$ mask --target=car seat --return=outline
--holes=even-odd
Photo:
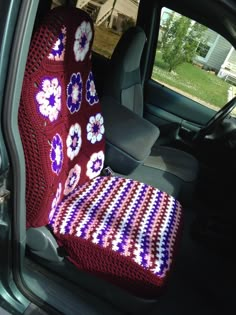
[[[91,50],[94,33],[92,20],[85,12],[79,9],[66,7],[59,7],[52,10],[39,25],[33,36],[30,47],[25,72],[19,109],[18,123],[24,151],[26,168],[27,245],[31,252],[49,262],[59,263],[63,260],[69,260],[77,269],[102,278],[135,295],[150,298],[155,297],[165,285],[171,270],[181,229],[182,213],[180,204],[175,198],[153,187],[134,180],[113,176],[100,176],[104,165],[105,125],[91,69]],[[62,248],[64,255],[59,255]]]
[[[124,155],[129,157],[129,159],[136,159],[136,168],[140,161],[149,167],[167,172],[179,178],[182,182],[182,199],[185,201],[192,198],[198,176],[199,165],[195,157],[188,153],[178,149],[166,146],[159,145],[152,148],[159,136],[160,133],[159,128],[143,118],[143,88],[141,78],[140,65],[142,54],[146,41],[146,35],[141,27],[137,26],[128,29],[121,37],[110,59],[107,73],[103,89],[103,96],[101,100],[103,110],[104,118],[107,122],[107,153],[106,160],[117,172],[124,173],[126,170],[118,163],[117,158],[122,150]],[[122,129],[121,135],[117,140],[115,134],[117,129]],[[148,157],[149,154],[152,149],[152,154]],[[129,124],[132,118],[133,123]],[[149,122],[149,126],[145,125]],[[136,145],[139,141],[140,145]]]

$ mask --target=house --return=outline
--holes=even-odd
[[[206,29],[203,40],[199,42],[199,44],[197,50],[197,55],[194,59],[197,63],[202,65],[204,69],[211,70],[215,71],[217,74],[220,70],[222,65],[225,61],[232,47],[232,45],[223,37],[217,33],[210,29]]]
[[[226,81],[227,81],[235,85],[236,85],[236,52],[234,48],[232,46],[231,48],[219,71],[218,76]]]
[[[94,23],[98,26],[105,22],[110,27],[116,28],[118,31],[122,31],[122,27],[123,23],[129,20],[136,20],[139,0],[116,0],[118,1],[110,0],[78,0],[76,6],[86,11],[93,19]]]
[[[227,57],[233,46],[223,37],[211,29],[207,28],[203,36],[199,41],[197,51],[193,61],[198,64],[202,66],[204,69],[211,70],[217,73],[219,72]],[[177,18],[181,16],[180,14],[166,8],[163,8],[162,13],[160,26],[159,41],[161,41],[163,33],[165,29],[165,23],[167,19],[171,16]],[[196,23],[192,19],[192,24]],[[236,63],[236,57],[235,59],[235,65]]]

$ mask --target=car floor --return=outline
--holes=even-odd
[[[165,294],[160,298],[157,306],[149,315],[161,314],[165,315],[182,314],[200,315],[232,314],[232,310],[235,310],[236,303],[235,296],[235,261],[233,258],[233,251],[221,249],[217,250],[217,246],[203,244],[204,240],[201,242],[193,239],[191,235],[192,226],[196,216],[196,209],[185,209],[184,216],[184,225],[183,234],[175,267]]]

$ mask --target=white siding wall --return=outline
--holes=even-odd
[[[225,60],[232,46],[228,41],[221,36],[219,36],[219,37],[216,44],[214,48],[211,52],[207,59],[206,66],[207,66],[216,70],[219,71],[221,66]]]

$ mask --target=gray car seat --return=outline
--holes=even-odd
[[[195,157],[183,151],[169,147],[163,146],[156,147],[152,152],[152,156],[148,156],[160,133],[159,128],[143,118],[143,89],[141,80],[140,63],[143,50],[146,40],[146,36],[144,32],[140,27],[136,26],[131,28],[123,34],[114,51],[110,60],[108,72],[104,86],[102,102],[104,117],[106,123],[107,139],[107,161],[116,169],[122,173],[121,163],[114,159],[114,151],[123,150],[124,154],[134,157],[140,161],[140,152],[143,152],[142,159],[146,166],[172,174],[181,180],[182,184],[182,194],[186,195],[193,191],[197,179],[198,169],[198,162]],[[117,140],[118,135],[117,131],[122,129],[122,133],[119,133],[119,139]],[[113,159],[108,157],[113,155]],[[119,124],[122,124],[121,129]]]

